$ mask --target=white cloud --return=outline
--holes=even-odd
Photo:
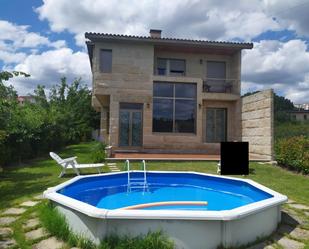
[[[309,2],[301,0],[292,0],[294,1],[286,0],[264,0],[265,11],[279,22],[281,26],[291,30],[295,30],[298,35],[303,36],[309,36],[309,25],[308,27],[309,19],[308,11],[309,7]]]
[[[76,1],[73,6],[70,1],[62,0],[44,0],[43,5],[36,9],[41,20],[46,20],[50,23],[51,30],[57,32],[68,31],[74,34],[78,44],[83,46],[84,42],[81,38],[85,31],[112,33],[120,33],[127,34],[148,35],[149,28],[162,28],[165,36],[211,39],[228,39],[241,38],[247,40],[269,29],[275,30],[279,28],[277,22],[263,12],[263,6],[259,0],[246,1],[240,0],[236,2],[228,0],[218,1],[213,0],[177,1],[167,1],[163,0],[151,1],[144,0],[120,1],[113,0],[111,1],[89,0]]]
[[[309,98],[309,54],[307,46],[303,40],[291,40],[287,42],[283,42],[272,40],[265,40],[254,44],[254,49],[244,51],[242,61],[242,69],[244,84],[244,92],[259,90],[267,88],[272,88],[291,99],[293,101],[298,103],[303,102],[308,102]]]
[[[0,60],[4,61],[9,64],[10,63],[19,63],[23,61],[26,57],[26,54],[24,53],[14,53],[8,52],[3,50],[0,50]],[[1,46],[0,48],[1,49]]]
[[[14,85],[13,86],[17,89],[19,94],[23,95],[24,94],[31,93],[36,88],[37,84],[45,85],[48,90],[52,85],[59,83],[61,77],[67,77],[68,81],[74,80],[76,78],[82,77],[83,81],[89,85],[91,81],[91,74],[88,55],[83,52],[74,52],[68,48],[61,48],[58,49],[47,51],[40,54],[32,54],[26,57],[26,59],[21,63],[17,65],[12,69],[25,72],[32,76],[28,78],[18,77],[11,80],[7,83]]]
[[[64,47],[66,44],[64,40],[55,41],[55,42],[49,40],[48,38],[37,33],[32,32],[28,32],[29,26],[23,25],[17,25],[10,22],[4,20],[0,20],[0,45],[2,50],[10,51],[13,52],[19,49],[24,48],[36,48],[39,46],[44,46],[53,47],[57,48]]]
[[[267,84],[279,83],[292,84],[303,81],[308,70],[309,60],[309,53],[307,50],[307,46],[303,40],[291,40],[286,43],[275,40],[265,40],[254,44],[254,48],[251,50],[247,50],[243,52],[242,68],[245,81]]]

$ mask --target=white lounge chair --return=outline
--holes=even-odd
[[[59,177],[61,177],[66,173],[66,169],[73,169],[76,174],[79,175],[80,175],[79,169],[90,168],[95,168],[97,169],[99,173],[101,173],[100,168],[101,167],[105,166],[104,165],[103,163],[91,164],[78,164],[76,160],[78,158],[76,157],[72,157],[64,159],[63,159],[53,152],[49,152],[50,156],[63,168],[61,173],[60,173]]]

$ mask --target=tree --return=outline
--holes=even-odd
[[[7,81],[11,78],[18,76],[30,77],[30,74],[25,73],[20,71],[11,71],[13,72],[5,71],[0,71],[0,83],[3,83],[3,81]]]
[[[50,98],[50,102],[51,106],[57,113],[57,119],[60,124],[67,124],[62,127],[65,137],[68,142],[77,142],[85,139],[90,136],[92,129],[96,129],[99,125],[99,114],[94,111],[91,105],[91,92],[86,85],[82,83],[81,79],[76,79],[70,84],[68,84],[66,78],[61,78],[61,84],[54,86],[51,92]]]
[[[81,79],[76,79],[72,83],[68,83],[66,78],[61,78],[60,83],[52,87],[49,99],[47,98],[44,85],[38,85],[34,92],[35,103],[26,102],[24,105],[18,105],[17,98],[17,94],[13,86],[6,87],[2,82],[16,75],[25,75],[27,74],[1,73],[0,92],[0,166],[9,163],[7,162],[22,161],[28,159],[49,151],[56,150],[67,144],[76,143],[90,138],[91,131],[99,126],[99,114],[94,111],[91,105],[91,92],[86,85],[82,83]]]
[[[282,96],[279,96],[275,94],[274,99],[274,111],[275,121],[278,122],[286,122],[291,120],[288,111],[294,110],[295,108],[293,102],[286,98]]]
[[[5,86],[4,81],[8,81],[11,77],[12,78],[16,76],[20,76],[29,77],[30,75],[23,72],[15,71],[11,72],[7,71],[0,71],[0,165],[4,164],[8,155],[9,150],[6,144],[9,136],[8,130],[9,125],[12,119],[13,113],[17,106],[17,92],[15,91],[13,86]]]

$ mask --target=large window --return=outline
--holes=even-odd
[[[109,50],[103,49],[101,50],[100,51],[100,59],[99,57],[100,63],[100,71],[103,73],[111,73],[112,71],[112,50]]]
[[[160,75],[180,76],[184,76],[185,74],[185,60],[179,59],[172,59],[158,58],[157,61],[157,74]]]
[[[196,128],[196,84],[190,83],[179,83],[155,82],[153,88],[153,132],[195,133]]]

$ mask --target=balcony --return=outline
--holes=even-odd
[[[232,93],[237,94],[237,89],[239,84],[239,80],[233,79],[224,79],[212,78],[208,78],[203,80],[203,92],[214,93]]]

